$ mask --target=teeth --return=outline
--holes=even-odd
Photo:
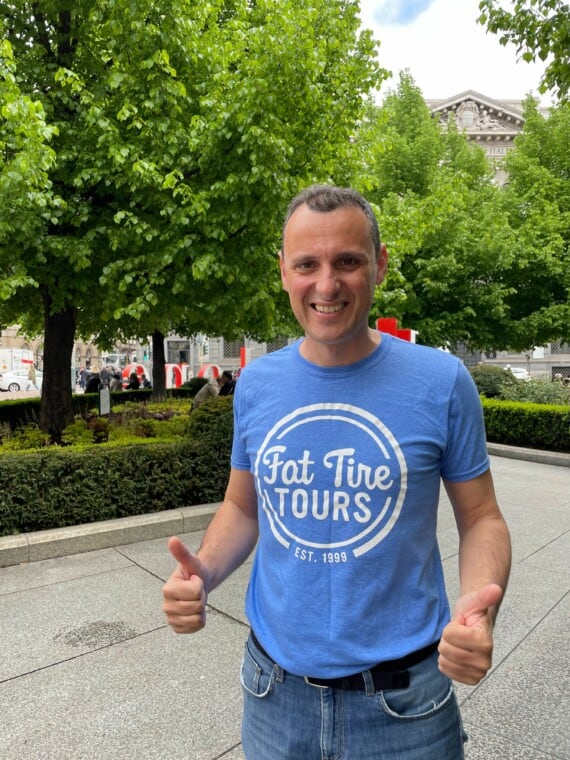
[[[320,313],[329,314],[337,312],[343,309],[344,305],[342,304],[336,304],[338,305],[331,306],[315,305],[314,307],[316,311]]]

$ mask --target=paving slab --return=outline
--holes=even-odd
[[[464,727],[469,737],[468,741],[465,746],[465,760],[556,760],[552,754],[546,754],[520,742],[508,740],[494,733],[481,730],[479,726],[468,721],[464,721]]]
[[[247,631],[242,625],[230,622],[222,616],[212,615],[206,631],[191,637],[178,637],[165,628],[68,660],[2,684],[2,730],[0,734],[0,755],[3,759],[56,760],[142,760],[213,760],[240,746],[241,696],[238,677],[241,654]]]
[[[4,655],[0,659],[0,681],[12,678],[71,659],[89,651],[135,637],[165,625],[165,621],[160,609],[160,591],[162,582],[139,567],[131,566],[11,593],[2,597],[2,612],[0,616],[0,639]]]
[[[85,576],[90,576],[120,568],[127,567],[132,564],[129,559],[113,549],[106,549],[80,554],[74,554],[42,561],[41,564],[28,562],[6,567],[0,572],[0,595],[33,589]]]
[[[566,595],[498,667],[462,704],[464,721],[478,725],[479,730],[556,758],[570,758],[570,735],[568,723],[570,712],[570,671],[568,655],[568,622],[570,618],[570,593]]]

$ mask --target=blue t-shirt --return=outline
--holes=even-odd
[[[328,678],[351,674],[371,667],[375,662],[398,658],[438,640],[450,616],[436,534],[440,478],[466,482],[489,469],[482,410],[477,391],[468,371],[455,356],[384,335],[380,344],[368,358],[347,366],[319,367],[305,360],[299,353],[300,342],[252,362],[244,369],[236,386],[234,405],[235,424],[231,466],[252,471],[256,483],[260,535],[246,597],[246,614],[260,642],[277,663],[294,674]]]

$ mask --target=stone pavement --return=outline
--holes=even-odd
[[[243,597],[250,566],[248,562],[211,595],[207,629],[193,636],[175,636],[166,625],[161,610],[161,587],[173,567],[164,536],[179,532],[195,550],[214,507],[200,507],[131,521],[0,539],[0,760],[243,760],[240,742],[241,694],[239,684],[240,659],[248,630],[243,611]],[[568,656],[570,621],[570,472],[568,456],[553,464],[499,456],[491,448],[496,491],[512,533],[514,559],[510,585],[498,622],[493,670],[478,687],[457,686],[469,740],[466,753],[467,760],[570,760],[570,672]],[[439,537],[451,600],[457,595],[457,538],[449,502],[441,495]]]

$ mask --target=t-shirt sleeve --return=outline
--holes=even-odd
[[[486,436],[483,411],[477,388],[470,374],[463,364],[459,364],[455,385],[450,400],[448,420],[448,442],[441,465],[441,475],[445,480],[460,482],[470,480],[484,473],[489,467],[489,459],[486,446]]]
[[[243,411],[247,396],[246,387],[246,378],[242,375],[237,383],[235,387],[233,407],[234,423],[232,448],[231,457],[231,466],[240,470],[251,470],[250,463],[242,430],[240,423],[243,417]]]

